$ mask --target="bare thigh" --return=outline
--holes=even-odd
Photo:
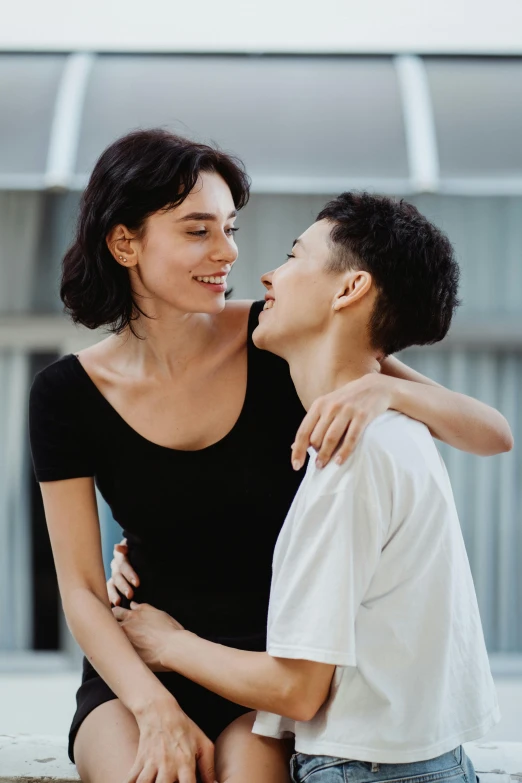
[[[82,783],[123,783],[134,763],[139,741],[139,730],[134,717],[119,700],[114,699],[99,706],[90,713],[81,724],[74,745],[75,760]]]
[[[290,783],[289,762],[292,750],[289,741],[272,739],[253,734],[251,732],[256,713],[250,712],[237,719],[224,730],[217,740],[215,748],[216,776],[219,783]]]

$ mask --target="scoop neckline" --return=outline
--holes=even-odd
[[[247,378],[244,398],[240,412],[231,429],[219,440],[200,449],[177,449],[159,444],[147,438],[132,427],[129,423],[105,397],[84,367],[78,355],[73,353],[69,354],[69,358],[73,359],[80,370],[90,389],[120,423],[134,436],[151,448],[174,454],[192,455],[206,453],[213,449],[218,448],[236,434],[247,411],[251,388],[251,322],[256,302],[254,301],[251,306],[247,321]]]

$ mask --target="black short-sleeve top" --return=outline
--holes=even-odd
[[[35,377],[30,396],[30,433],[35,475],[40,482],[92,476],[129,542],[129,557],[142,579],[135,599],[163,608],[191,630],[208,638],[231,639],[265,631],[273,547],[304,472],[294,472],[290,463],[290,448],[304,413],[290,376],[287,362],[254,346],[251,337],[264,303],[253,303],[248,321],[248,375],[246,395],[239,418],[230,432],[219,442],[199,451],[181,451],[153,444],[131,428],[101,394],[75,355],[68,355],[43,370]],[[75,525],[74,512],[71,508],[71,525]]]

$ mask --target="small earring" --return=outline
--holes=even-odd
[[[124,260],[123,257],[123,256],[120,255],[119,258],[122,262]]]

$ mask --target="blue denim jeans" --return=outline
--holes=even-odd
[[[436,758],[420,762],[396,764],[373,763],[354,761],[327,756],[316,756],[299,753],[295,753],[291,760],[291,774],[293,783],[347,783],[406,783],[429,783],[441,781],[455,783],[479,783],[473,765],[461,746]]]

